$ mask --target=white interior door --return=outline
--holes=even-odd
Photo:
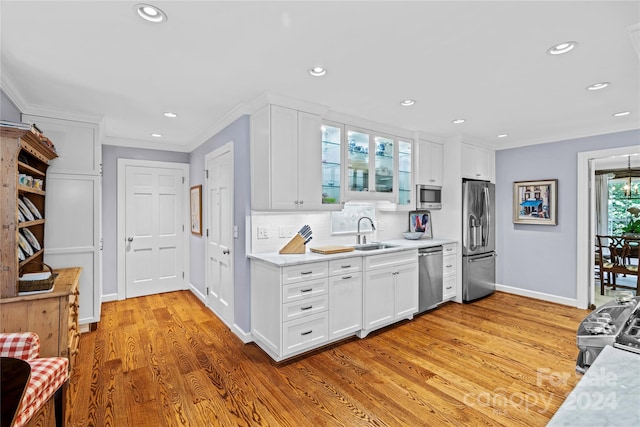
[[[126,298],[185,289],[184,234],[184,219],[183,207],[186,203],[183,188],[183,168],[178,164],[176,168],[126,165],[125,170],[125,287]]]
[[[206,183],[206,203],[207,233],[206,268],[207,306],[231,328],[234,320],[233,300],[234,296],[233,251],[234,236],[233,229],[233,144],[229,143],[207,155],[205,160],[208,177]]]

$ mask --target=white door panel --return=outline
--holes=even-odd
[[[182,179],[184,174],[181,168],[158,168],[142,166],[126,166],[125,177],[125,208],[126,214],[125,225],[126,245],[125,270],[126,298],[184,289],[184,266],[183,245],[184,223],[182,206],[184,198]]]
[[[206,285],[209,290],[207,298],[207,306],[231,328],[234,319],[233,304],[234,281],[233,274],[233,150],[232,144],[228,144],[206,156],[206,167],[208,174],[206,185],[206,193],[207,241],[206,262],[207,270]]]

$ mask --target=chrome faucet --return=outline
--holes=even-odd
[[[358,220],[357,233],[357,245],[361,244],[361,240],[360,225],[362,220],[365,219],[369,220],[371,224],[372,230],[376,230],[375,226],[371,218],[364,216]],[[366,244],[366,236],[362,236],[362,244]]]

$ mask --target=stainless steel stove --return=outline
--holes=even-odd
[[[615,299],[599,307],[582,321],[578,329],[576,342],[579,349],[576,365],[576,371],[584,373],[607,344],[624,350],[640,353],[640,296],[635,297],[629,292],[624,291],[617,294]]]

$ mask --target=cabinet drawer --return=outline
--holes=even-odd
[[[327,277],[328,273],[328,262],[318,262],[316,263],[312,263],[301,265],[285,267],[282,270],[282,281],[283,285],[324,277]]]
[[[456,272],[456,256],[454,255],[445,255],[447,256],[443,256],[443,275],[451,274],[455,274]]]
[[[456,277],[455,273],[454,275],[443,276],[443,300],[447,300],[456,296]]]
[[[326,294],[315,297],[307,298],[303,300],[290,303],[284,304],[283,309],[283,321],[285,322],[304,317],[324,311],[328,310],[328,295]]]
[[[417,262],[418,256],[418,251],[415,249],[412,250],[408,250],[377,255],[366,256],[364,262],[364,267],[365,271],[369,271],[375,269],[390,267],[394,267],[406,263],[412,263]]]
[[[351,258],[347,258],[336,260],[329,261],[329,275],[331,276],[338,275],[355,272],[358,272],[362,270],[362,257],[353,257]]]
[[[321,345],[322,343],[327,341],[328,333],[328,313],[324,312],[299,319],[284,323],[283,326],[283,356]]]
[[[328,290],[328,278],[321,278],[323,279],[309,280],[304,282],[283,286],[283,304],[297,301],[316,296],[327,294]]]
[[[451,244],[444,244],[443,247],[443,256],[455,254],[457,250],[457,244],[453,243]]]

